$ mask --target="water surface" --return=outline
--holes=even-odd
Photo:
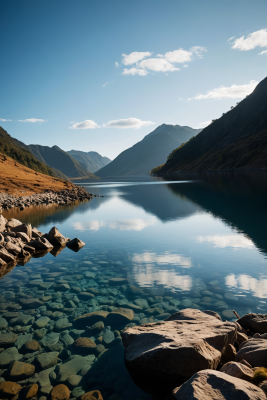
[[[61,338],[68,334],[73,340],[79,335],[72,324],[75,317],[84,313],[99,310],[111,311],[119,306],[134,309],[134,320],[128,321],[131,325],[162,320],[172,313],[187,307],[215,311],[224,319],[235,319],[232,309],[240,315],[250,312],[267,313],[267,286],[266,233],[267,214],[266,173],[239,173],[191,175],[174,178],[133,178],[85,182],[81,183],[90,192],[105,197],[96,197],[91,200],[64,206],[50,205],[31,207],[23,211],[9,210],[3,215],[9,218],[15,217],[25,222],[30,222],[44,233],[56,225],[61,233],[70,238],[78,237],[87,244],[77,254],[66,248],[56,257],[51,253],[42,258],[33,258],[24,266],[16,267],[0,281],[1,311],[2,316],[11,311],[29,312],[20,308],[20,299],[25,296],[37,298],[52,296],[42,306],[31,312],[35,319],[43,315],[49,316],[46,335],[50,332],[60,332],[59,341],[65,350],[59,357],[64,363],[73,352],[71,343]],[[108,397],[113,393],[118,393],[126,400],[151,398],[138,389],[131,380],[123,364],[123,353],[119,349],[119,331],[126,326],[110,326],[106,322],[104,331],[90,336],[96,343],[113,350],[104,366],[97,363],[97,357],[91,361],[94,366],[72,393],[72,397],[76,397],[86,390],[98,388]],[[128,280],[127,285],[111,286],[110,278],[121,277]],[[61,318],[68,318],[69,326],[57,329],[55,323]],[[90,300],[83,300],[78,290],[94,293],[95,297]],[[52,315],[54,303],[62,304],[61,314]],[[57,286],[66,282],[72,289],[62,292]],[[37,329],[33,323],[26,332],[34,336]],[[53,283],[45,291],[42,283]],[[116,365],[116,373],[111,380],[107,378],[113,373]],[[69,301],[75,302],[72,311]],[[49,351],[48,347],[43,347],[43,351]],[[30,356],[28,362],[35,362]]]

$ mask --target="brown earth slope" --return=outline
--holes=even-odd
[[[75,186],[71,182],[62,180],[58,178],[52,177],[35,171],[22,165],[16,161],[0,153],[0,193],[6,193],[15,196],[23,196],[30,195],[36,193],[41,193],[48,189],[50,190],[59,191],[65,189],[71,189]]]
[[[235,169],[267,169],[267,77],[260,82],[253,92],[242,101],[233,109],[201,131],[196,137],[186,143],[171,154],[168,158],[167,163],[154,173],[163,173],[203,171],[213,171]]]

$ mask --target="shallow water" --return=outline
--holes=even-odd
[[[84,333],[76,331],[74,318],[85,313],[98,310],[111,311],[119,306],[134,310],[134,319],[116,325],[106,322],[103,332],[88,336],[109,350],[104,363],[97,360],[98,352],[88,358],[88,371],[75,389],[68,381],[74,399],[87,390],[99,388],[107,398],[116,392],[126,400],[151,398],[135,387],[124,366],[119,333],[128,323],[137,324],[162,320],[172,313],[187,307],[216,311],[224,319],[235,319],[232,309],[240,315],[250,312],[267,313],[267,285],[266,234],[267,212],[266,173],[234,173],[216,174],[190,175],[172,180],[153,178],[136,178],[82,182],[89,192],[105,196],[80,203],[64,206],[48,205],[25,209],[24,211],[10,210],[3,215],[9,218],[15,217],[25,222],[30,222],[45,234],[54,225],[67,237],[78,237],[87,244],[77,254],[66,248],[56,257],[48,253],[44,258],[32,259],[24,266],[16,267],[0,281],[0,314],[9,324],[1,330],[2,334],[10,327],[18,334],[26,333],[39,340],[36,332],[39,328],[35,324],[33,319],[24,327],[10,318],[8,312],[21,312],[37,319],[44,315],[50,319],[47,324],[41,351],[50,352],[51,348],[44,345],[49,333],[59,333],[58,340],[61,350],[58,363],[68,361],[69,357],[77,352],[72,345],[72,341]],[[43,299],[44,304],[29,311],[21,308],[20,300],[27,297]],[[24,362],[36,363],[35,354],[25,354],[23,348],[18,350]],[[112,286],[109,279],[118,277],[128,279],[125,285]],[[52,385],[57,384],[58,366],[49,379]],[[80,290],[95,294],[93,298],[84,300]],[[4,358],[0,352],[0,368],[7,369],[1,362]],[[41,383],[39,374],[30,379]],[[62,282],[68,284],[71,289],[59,287]]]

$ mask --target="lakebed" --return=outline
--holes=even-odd
[[[0,281],[2,334],[9,334],[14,354],[7,361],[2,350],[2,369],[7,369],[9,363],[16,359],[37,366],[29,381],[38,383],[41,396],[48,396],[47,391],[57,383],[61,383],[61,366],[70,362],[68,374],[79,377],[68,382],[72,398],[77,398],[86,391],[99,388],[107,399],[115,393],[125,399],[150,399],[150,395],[144,393],[134,384],[124,365],[121,331],[125,327],[164,320],[177,311],[187,308],[216,311],[222,319],[235,320],[233,309],[241,316],[249,312],[266,313],[266,251],[263,238],[262,225],[266,217],[261,206],[266,198],[261,185],[243,176],[237,181],[232,178],[232,184],[224,177],[211,182],[201,180],[185,179],[173,181],[152,179],[112,181],[82,184],[91,192],[104,195],[82,203],[57,207],[50,205],[38,206],[39,216],[34,207],[21,211],[21,220],[32,224],[45,232],[55,224],[64,236],[78,237],[87,244],[77,254],[66,249],[56,257],[49,253],[43,258],[33,258],[24,266],[16,267]],[[87,349],[88,354],[83,354],[82,368],[77,367],[73,359],[81,357],[80,350],[73,346],[76,339],[84,337],[88,324],[80,325],[74,319],[86,313],[103,312],[108,315],[118,308],[132,310],[134,316],[115,323],[109,318],[88,336],[95,344],[93,350]],[[41,345],[36,351],[28,351],[23,344],[34,339]],[[11,219],[16,210],[7,210],[5,216]],[[49,364],[42,364],[42,354],[47,354]],[[99,356],[103,350],[108,350],[104,358]],[[32,304],[27,304],[27,299],[35,299]]]

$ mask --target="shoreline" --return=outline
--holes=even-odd
[[[71,203],[77,201],[81,201],[95,197],[99,197],[99,196],[87,192],[82,186],[78,186],[74,185],[71,189],[64,189],[59,191],[48,189],[41,193],[37,193],[29,195],[21,196],[17,197],[11,194],[4,192],[0,192],[0,214],[2,210],[8,210],[13,208],[18,207],[23,210],[27,207],[34,205],[46,204],[50,204],[54,203],[59,205],[63,205]]]

